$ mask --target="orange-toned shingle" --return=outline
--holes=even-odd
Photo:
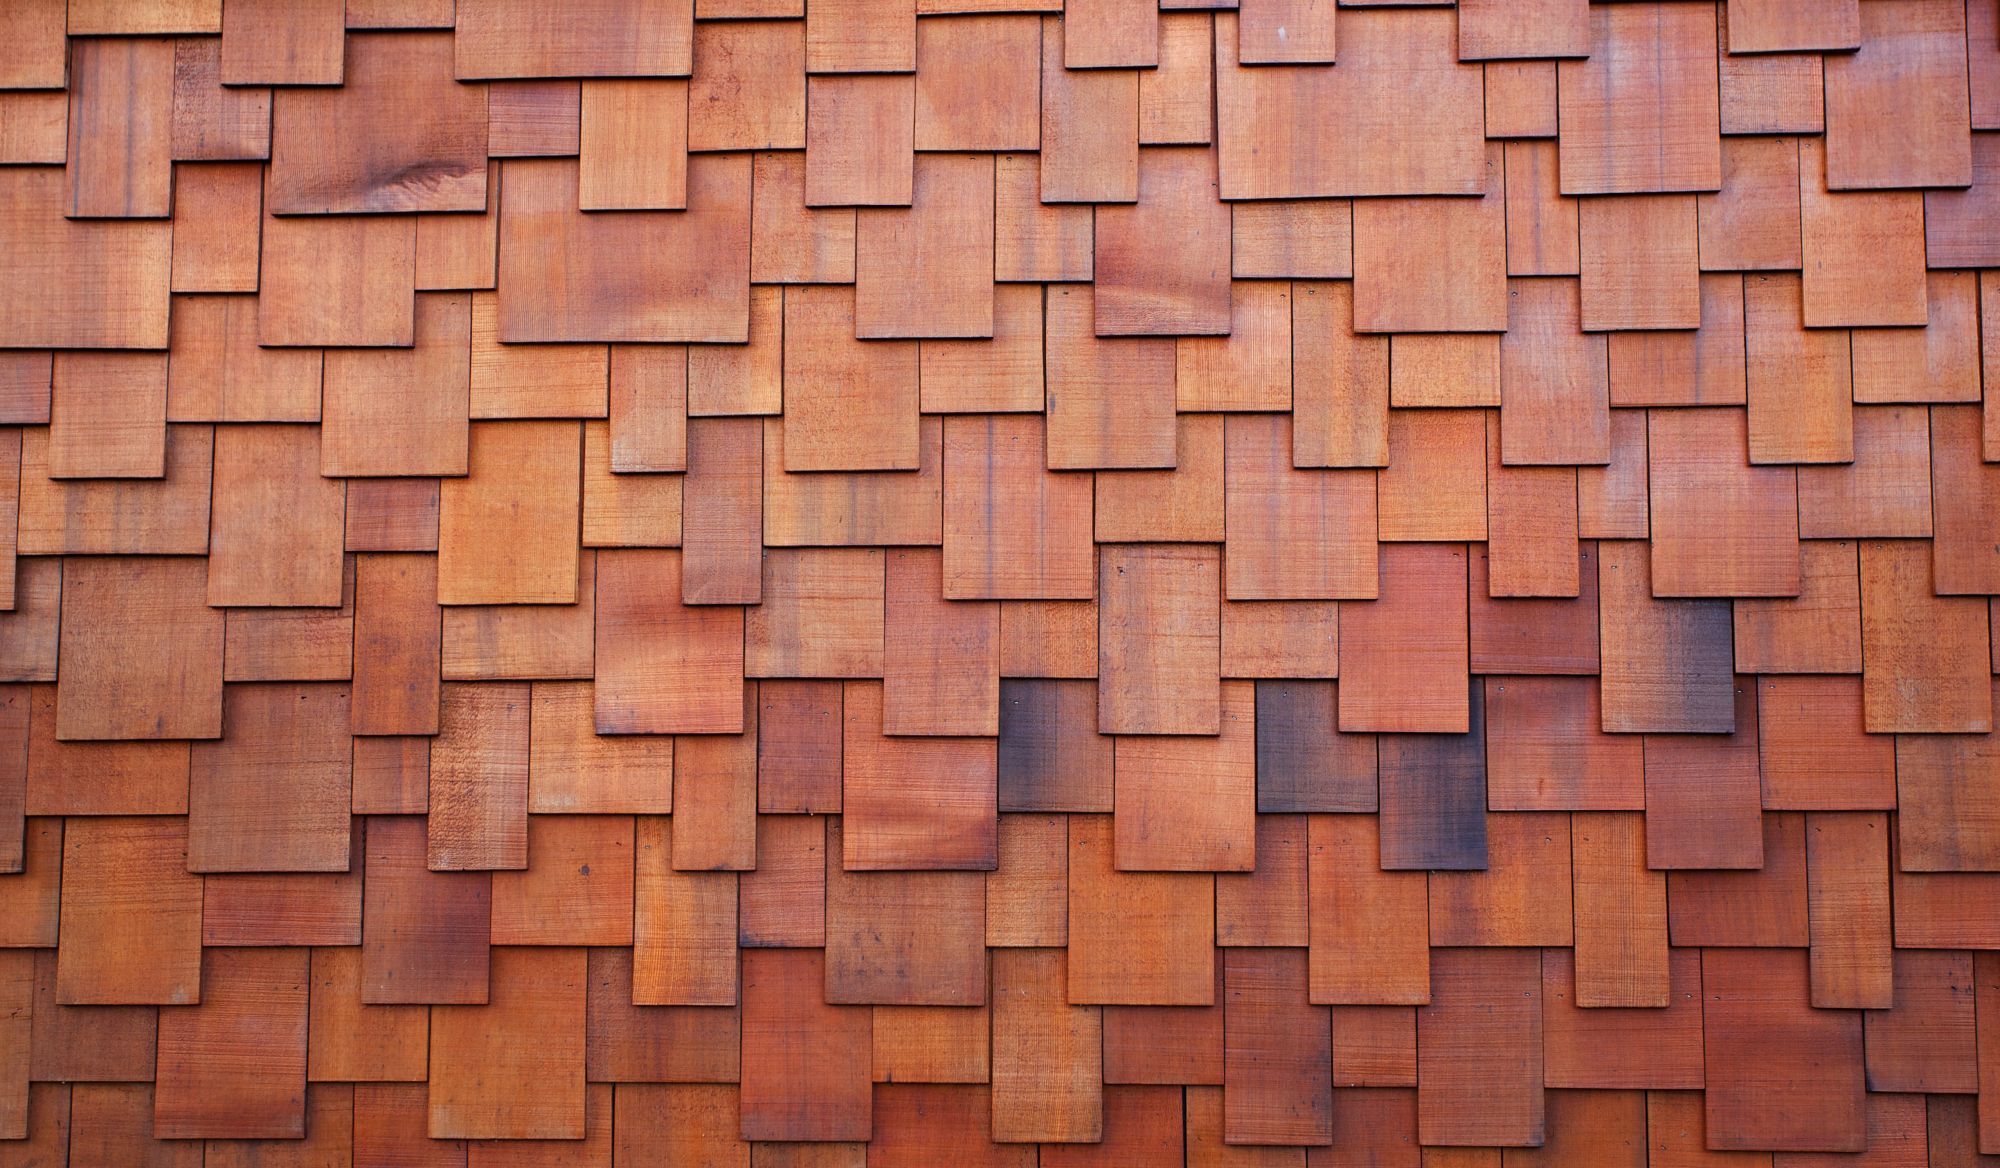
[[[1546,1135],[1543,1072],[1541,954],[1533,950],[1446,949],[1436,954],[1431,1001],[1418,1010],[1419,1042],[1418,1111],[1419,1135],[1423,1142],[1539,1145]]]
[[[577,154],[580,144],[580,85],[576,80],[535,81],[493,81],[489,87],[488,110],[488,153],[491,158],[549,156]]]
[[[1696,199],[1683,195],[1629,195],[1581,200],[1578,214],[1581,275],[1582,328],[1592,331],[1699,328],[1701,321]]]
[[[1800,176],[1802,217],[1804,322],[1807,327],[1854,325],[1924,325],[1928,321],[1921,202],[1915,192],[1864,192],[1835,190],[1827,178],[1824,148],[1814,139],[1801,140]]]
[[[1462,733],[1468,729],[1467,697],[1466,550],[1459,544],[1401,544],[1381,548],[1378,599],[1342,605],[1340,726],[1343,731]]]
[[[1042,56],[1040,198],[1047,202],[1131,202],[1138,197],[1138,73],[1128,70],[1072,70],[1065,67],[1065,21],[1043,17]]]
[[[1221,190],[1227,198],[1473,194],[1486,189],[1479,115],[1483,107],[1479,66],[1458,61],[1453,13],[1391,10],[1350,13],[1339,21],[1339,68],[1260,68],[1242,63],[1242,18],[1225,13],[1216,19],[1216,87]]]
[[[1558,130],[1557,62],[1550,60],[1488,61],[1484,66],[1486,134],[1491,138],[1555,138]],[[1549,187],[1554,190],[1555,180],[1549,179]],[[1555,159],[1552,154],[1547,161],[1553,166]]]
[[[1232,600],[1282,600],[1369,598],[1375,595],[1375,480],[1365,471],[1300,470],[1291,466],[1292,428],[1285,417],[1233,417],[1226,421],[1225,496],[1225,594]]]
[[[1228,333],[1232,327],[1230,264],[1231,229],[1228,208],[1218,201],[1213,151],[1192,148],[1150,148],[1139,152],[1137,202],[1100,207],[1095,219],[1095,333],[1100,336]],[[1160,238],[1175,238],[1175,248],[1158,247]]]
[[[67,176],[70,188],[64,213],[73,218],[157,218],[169,215],[171,204],[172,89],[174,81],[174,51],[171,41],[155,39],[88,39],[76,41],[70,56]]]
[[[274,93],[270,201],[277,214],[410,211],[481,211],[488,206],[486,151],[488,114],[485,85],[461,85],[452,80],[453,35],[442,33],[357,34],[347,38],[347,70],[339,87],[282,88]],[[231,41],[224,34],[225,74]]]
[[[735,734],[743,731],[744,613],[737,605],[686,605],[681,594],[682,554],[667,550],[619,550],[600,553],[597,566],[596,727],[600,734],[659,733]]]
[[[1899,800],[1891,788],[1896,777],[1898,744],[1885,736],[1866,734],[1862,728],[1862,693],[1859,679],[1852,676],[1777,676],[1760,678],[1758,698],[1760,768],[1767,809],[1843,810],[1885,808]],[[1949,750],[1946,739],[1916,740]]]
[[[1780,51],[1854,49],[1862,42],[1859,0],[1841,0],[1821,5],[1785,0],[1751,0],[1731,6],[1733,21],[1726,48],[1732,54]]]
[[[221,39],[212,36],[185,36],[174,41],[173,158],[224,161],[268,158],[272,100],[271,89],[233,86],[225,88],[221,80]]]
[[[758,677],[877,677],[882,672],[881,637],[885,572],[883,550],[867,549],[774,549],[763,558],[763,603],[746,611],[745,676]]]
[[[309,952],[302,948],[213,950],[203,956],[203,990],[200,1005],[182,1004],[162,1009],[154,1104],[154,1133],[158,1138],[295,1139],[307,1135],[306,1064]]]
[[[1692,948],[1667,949],[1669,983],[1666,1007],[1582,1007],[1578,1002],[1575,962],[1569,951],[1545,950],[1542,961],[1545,1079],[1549,1087],[1609,1089],[1650,1088],[1656,1101],[1666,1089],[1698,1089],[1704,1080],[1700,951]]]
[[[1778,1146],[1795,1150],[1850,1150],[1866,1147],[1860,1017],[1852,1012],[1812,1010],[1809,1005],[1805,955],[1794,952],[1709,949],[1703,954],[1704,1034],[1710,1053],[1706,1101],[1708,1141],[1725,1149]],[[1772,1093],[1781,1093],[1786,1105],[1772,1109]]]
[[[562,160],[521,160],[502,167],[501,286],[499,334],[500,341],[741,342],[748,336],[751,158],[738,154],[695,157],[688,164],[686,213],[668,216],[631,212],[586,214],[577,207],[578,165]]]
[[[1063,65],[1072,70],[1118,67],[1145,67],[1157,64],[1158,28],[1158,9],[1137,0],[1087,0],[1072,9],[1065,5],[1066,42],[1064,48]]]
[[[472,428],[468,477],[450,479],[441,486],[439,529],[439,603],[449,605],[488,604],[571,604],[577,600],[576,569],[580,524],[581,429],[575,422],[485,422]]]
[[[1569,195],[1715,190],[1721,185],[1718,95],[1713,64],[1717,54],[1714,6],[1706,3],[1649,3],[1619,7],[1594,7],[1589,14],[1589,57],[1560,64],[1562,190]]]
[[[849,869],[989,869],[993,866],[996,843],[996,746],[991,740],[967,737],[891,737],[910,730],[888,725],[887,687],[864,681],[847,684],[843,702],[843,865]]]
[[[344,685],[241,684],[225,687],[224,716],[231,733],[225,741],[201,743],[192,753],[188,829],[188,868],[197,872],[345,871],[349,864],[349,815],[352,760],[348,688]],[[274,768],[287,775],[281,788],[269,781]]]
[[[694,36],[694,68],[688,91],[687,120],[687,149],[698,151],[733,149],[799,149],[805,145],[805,29],[796,21],[704,22],[696,25]]]
[[[222,734],[222,615],[203,598],[206,561],[196,558],[118,557],[67,560],[63,640],[69,644],[57,689],[58,711],[56,734],[61,739],[214,738]]]
[[[1314,816],[1309,821],[1309,1001],[1339,1004],[1422,1003],[1430,998],[1430,958],[1425,878],[1419,873],[1379,871],[1378,828],[1373,817],[1356,815]],[[1363,936],[1381,937],[1387,943],[1370,946],[1356,943]]]
[[[214,606],[336,606],[340,605],[345,491],[341,481],[320,476],[320,431],[310,426],[218,426],[216,430],[214,483],[219,501],[211,510],[207,600]]]
[[[1775,133],[1818,134],[1824,130],[1824,73],[1821,54],[1807,53],[1735,54],[1725,52],[1717,58],[1721,125],[1724,134],[1764,134]],[[1717,5],[1717,16],[1723,42],[1727,40],[1728,5]]]
[[[1922,545],[1909,541],[1869,540],[1861,543],[1861,600],[1864,696],[1867,728],[1872,732],[1984,732],[1992,728],[1990,638],[1985,607],[1967,598],[1935,595],[1934,569],[1926,561]]]
[[[333,86],[344,83],[345,5],[339,0],[306,0],[296,5],[267,0],[248,0],[225,12],[222,23],[221,78],[224,85]]]
[[[1332,1042],[1328,1008],[1307,1003],[1307,955],[1296,949],[1240,949],[1225,954],[1225,1034],[1224,1137],[1244,1141],[1298,1145],[1316,1144],[1333,1138],[1333,1090],[1317,1070],[1330,1062]]]
[[[1138,71],[1141,145],[1207,144],[1213,139],[1213,17],[1207,12],[1167,12],[1161,17],[1158,66]]]
[[[1529,7],[1512,7],[1490,0],[1472,0],[1459,8],[1459,55],[1466,60],[1512,58],[1577,57],[1587,55],[1590,46],[1588,8],[1575,0],[1541,0]]]
[[[63,846],[68,879],[64,885],[52,999],[67,1005],[163,1003],[190,1004],[202,999],[201,910],[202,878],[186,872],[187,828],[179,818],[88,818],[67,826]]]
[[[1387,199],[1358,201],[1354,213],[1354,327],[1357,332],[1497,332],[1506,329],[1505,201],[1502,151],[1498,144],[1487,146],[1479,199]]]
[[[1099,731],[1110,733],[1216,734],[1221,727],[1220,626],[1221,564],[1215,548],[1167,545],[1109,545],[1099,554],[1100,638]],[[1154,623],[1164,618],[1177,635],[1156,637]]]
[[[1256,749],[1254,725],[1254,687],[1242,681],[1222,684],[1220,736],[1159,737],[1131,736],[1118,739],[1113,772],[1124,772],[1126,780],[1115,785],[1114,833],[1116,866],[1122,870],[1245,871],[1256,868]]]
[[[913,181],[914,79],[905,74],[818,75],[808,79],[806,136],[805,203],[810,207],[852,205],[902,207],[911,206]]]
[[[761,599],[761,563],[764,474],[769,455],[764,447],[768,428],[751,418],[703,418],[686,423],[685,475],[681,478],[683,497],[679,541],[684,550],[681,581],[682,599],[691,604],[753,603]]]
[[[349,481],[346,532],[346,545],[348,551],[435,551],[437,547],[439,516],[439,480],[434,478],[380,478]]]
[[[276,346],[409,346],[414,342],[415,218],[409,215],[276,217],[266,200],[258,318],[258,343]]]
[[[1095,291],[1083,286],[1050,287],[1045,316],[1049,453],[1047,465],[1052,470],[1154,468],[1174,466],[1176,367],[1175,345],[1161,338],[1099,338],[1093,330]]]
[[[166,344],[171,227],[167,222],[73,221],[64,218],[64,174],[50,167],[8,167],[0,186],[0,282],[7,290],[0,301],[7,322],[0,339],[14,347],[161,348]]]
[[[920,418],[917,472],[827,472],[796,474],[785,472],[784,424],[781,419],[766,419],[763,426],[763,538],[765,547],[885,545],[938,545],[942,539],[942,418]],[[740,526],[731,533],[741,539]]]
[[[796,392],[787,395],[785,419],[786,471],[908,470],[917,468],[918,352],[914,342],[868,343],[857,339],[857,291],[838,287],[794,289],[785,295],[786,377]]]
[[[992,337],[994,330],[993,246],[994,174],[992,157],[982,155],[927,154],[916,161],[908,209],[864,208],[856,212],[855,336],[870,339],[909,337]]]
[[[432,1011],[429,1133],[436,1138],[579,1139],[586,1134],[584,1023],[587,976],[585,950],[572,948],[502,948],[494,951],[491,995],[483,1005],[442,1005]]]
[[[1934,0],[1890,0],[1859,5],[1858,52],[1829,54],[1826,61],[1827,143],[1827,185],[1830,190],[1922,186],[1965,186],[1972,178],[1970,123],[1963,44],[1967,32],[1964,7]]]
[[[993,964],[992,1136],[996,1140],[1053,1140],[1067,1142],[1103,1135],[1103,1068],[1102,1012],[1096,1007],[1071,1005],[1066,996],[1067,973],[1065,955],[1060,949],[995,953]]]
[[[1071,816],[1069,847],[1069,914],[1068,997],[1073,1004],[1209,1005],[1215,1001],[1213,927],[1213,877],[1205,873],[1117,871],[1113,824],[1107,816]]]
[[[686,81],[661,79],[586,80],[581,86],[578,201],[580,210],[684,210],[687,204],[687,147],[690,94]]]
[[[518,683],[493,684],[451,683],[442,689],[439,734],[432,740],[427,831],[427,863],[435,871],[519,870],[527,866],[527,801],[530,719],[529,686]]]
[[[1791,269],[1801,265],[1800,228],[1797,214],[1799,150],[1796,140],[1781,137],[1755,138],[1730,137],[1724,141],[1722,158],[1723,176],[1720,191],[1697,197],[1701,267],[1705,270],[1746,270]]]
[[[986,1001],[986,955],[984,949],[984,875],[978,871],[850,870],[845,866],[841,828],[830,826],[827,842],[826,976],[822,996],[826,1002],[921,1006],[977,1006]]]
[[[1652,545],[1652,593],[1656,596],[1795,596],[1800,588],[1798,537],[1802,528],[1795,473],[1791,468],[1751,466],[1743,415],[1735,410],[1657,410],[1649,412],[1649,463]]]
[[[535,21],[533,6],[518,0],[467,0],[464,10],[457,13],[456,68],[458,77],[686,76],[691,70],[692,4],[685,0],[640,0],[635,4],[616,0],[587,0]],[[525,23],[536,30],[533,36],[519,35]]]
[[[322,351],[312,348],[266,349],[259,346],[260,301],[250,296],[176,296],[170,337],[174,351],[167,375],[167,416],[170,421],[289,422],[307,423],[321,420]]]

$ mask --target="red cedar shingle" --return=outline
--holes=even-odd
[[[909,208],[863,208],[856,213],[855,336],[872,339],[910,337],[991,337],[994,332],[994,165],[989,155],[927,155],[916,161]]]
[[[502,167],[501,257],[500,287],[517,290],[500,298],[499,338],[503,341],[741,342],[747,338],[751,184],[750,158],[735,154],[691,158],[688,168],[687,211],[674,217],[634,212],[585,213],[577,207],[577,165],[561,160],[522,160]]]
[[[634,5],[607,0],[588,0],[533,25],[535,36],[519,35],[534,9],[518,0],[470,0],[457,16],[456,65],[459,78],[686,75],[691,67],[692,5],[685,0],[646,0]]]
[[[278,214],[407,211],[483,211],[488,202],[486,154],[488,111],[484,85],[459,85],[452,80],[453,35],[443,33],[359,34],[347,37],[347,69],[341,85],[329,88],[282,88],[274,94],[271,204]],[[229,44],[225,34],[225,74]]]
[[[1418,1010],[1419,1042],[1418,1111],[1419,1135],[1425,1143],[1539,1145],[1546,1133],[1543,1087],[1543,1009],[1539,951],[1514,949],[1447,949],[1436,952],[1431,1002]]]
[[[1130,70],[1073,70],[1065,66],[1065,21],[1044,16],[1041,49],[1042,66],[1040,199],[1049,203],[1131,202],[1137,198],[1139,147],[1139,74]]]
[[[1432,541],[1482,539],[1487,535],[1484,493],[1487,463],[1487,421],[1483,411],[1464,409],[1396,409],[1388,412],[1386,465],[1376,477],[1378,496],[1378,536],[1385,542]]]
[[[435,1138],[578,1139],[586,1132],[584,1025],[587,976],[585,950],[566,948],[504,948],[493,951],[491,994],[484,1005],[442,1005],[432,1011],[429,1133]]]
[[[1829,54],[1826,69],[1828,188],[1838,190],[1863,188],[1966,185],[1972,178],[1971,143],[1965,56],[1961,50],[1967,30],[1964,8],[1945,0],[1892,0],[1859,6],[1857,52]]]
[[[203,991],[200,1005],[175,1005],[161,1011],[158,1069],[154,1097],[154,1133],[157,1138],[294,1139],[307,1135],[306,1062],[308,1019],[309,952],[303,948],[212,950],[203,957]]]
[[[169,215],[171,199],[171,101],[175,57],[171,42],[157,39],[87,39],[76,41],[70,54],[68,179],[69,191],[65,213],[72,218],[155,218]]]
[[[1703,954],[1704,1035],[1708,1050],[1707,1139],[1724,1149],[1774,1146],[1790,1150],[1844,1151],[1866,1148],[1861,1021],[1855,1012],[1814,1010],[1809,1006],[1805,956],[1792,951],[1708,949]],[[1783,1096],[1784,1107],[1771,1108],[1773,1092]]]
[[[1242,18],[1224,12],[1216,20],[1216,87],[1221,191],[1225,198],[1474,194],[1485,187],[1479,66],[1458,61],[1453,14],[1436,10],[1350,12],[1339,20],[1339,68],[1260,68],[1241,63]],[[1302,124],[1297,111],[1314,111]]]
[[[0,200],[0,824],[0,1133],[38,1162],[486,1165],[659,1160],[758,1166],[1218,1164],[1708,1164],[1712,1157],[1971,1163],[1993,1140],[1998,889],[1991,722],[2000,409],[1974,409],[1995,366],[2000,17],[1954,0],[1304,3],[942,0],[584,0],[551,12],[497,0],[19,0],[1,27]]]
[[[1719,136],[1717,132],[1716,31],[1708,4],[1649,3],[1641,5],[1593,7],[1589,15],[1591,55],[1559,65],[1562,133],[1562,187],[1564,194],[1601,194],[1715,190],[1721,185]]]

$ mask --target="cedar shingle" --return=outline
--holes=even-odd
[[[1866,1147],[1860,1017],[1853,1012],[1812,1010],[1808,1003],[1805,956],[1796,952],[1709,949],[1703,954],[1704,1038],[1708,1046],[1707,1139],[1724,1149],[1777,1146],[1789,1150],[1847,1151]],[[1774,1092],[1783,1098],[1784,1106],[1771,1108]]]
[[[577,1139],[586,1132],[584,1024],[587,977],[585,950],[561,948],[504,948],[493,951],[492,996],[482,1005],[441,1005],[432,1011],[429,1133],[435,1138]]]
[[[56,736],[63,739],[214,738],[222,736],[222,612],[209,608],[203,595],[206,561],[194,558],[112,557],[67,560],[63,640],[68,647],[58,681]]]
[[[1541,954],[1534,950],[1445,949],[1436,954],[1431,1001],[1418,1010],[1419,1041],[1418,1112],[1419,1136],[1424,1142],[1540,1145],[1546,1133],[1543,1076]]]
[[[856,212],[855,336],[870,339],[906,337],[992,337],[994,330],[993,246],[994,174],[992,157],[980,155],[927,155],[916,161],[909,208],[865,208]]]
[[[347,38],[347,70],[340,86],[329,88],[281,88],[273,95],[271,206],[277,214],[410,211],[480,211],[488,205],[486,152],[488,114],[486,88],[452,81],[453,35],[441,33],[356,34]],[[225,73],[230,42],[224,34]]]
[[[65,212],[71,218],[161,218],[171,213],[171,99],[174,74],[174,50],[169,40],[88,39],[76,41],[70,55],[67,175],[70,189]]]
[[[691,69],[692,4],[685,0],[643,0],[631,4],[610,0],[587,0],[535,20],[535,7],[520,0],[469,0],[457,15],[456,66],[458,77],[685,76]],[[534,28],[534,35],[521,35],[522,28]]]
[[[1715,190],[1721,186],[1720,139],[1717,133],[1716,34],[1712,5],[1705,3],[1651,3],[1590,9],[1589,56],[1560,63],[1562,191],[1566,194],[1601,194]]]
[[[0,314],[7,322],[0,339],[14,347],[159,349],[166,345],[171,225],[163,221],[74,221],[63,218],[64,174],[50,167],[8,167],[0,177],[0,283]]]
[[[2000,408],[1974,409],[1996,372],[2000,21],[1987,0],[1249,1],[1225,10],[1113,0],[582,0],[548,12],[515,0],[19,0],[0,25],[0,529],[0,884],[0,1133],[36,1162],[497,1164],[970,1165],[1694,1164],[1762,1158],[1971,1163],[1992,1139],[2000,896],[1994,740]]]
[[[1231,227],[1227,207],[1218,201],[1213,152],[1194,148],[1150,148],[1139,152],[1137,202],[1102,206],[1095,216],[1095,331],[1098,336],[1229,333],[1232,329],[1230,265]],[[1163,237],[1176,240],[1172,249],[1158,246]]]
[[[500,297],[500,341],[742,342],[747,338],[752,186],[750,157],[738,154],[689,159],[686,212],[671,216],[631,212],[585,213],[578,208],[578,165],[562,160],[523,159],[503,166],[500,287],[514,291]]]
[[[61,925],[56,953],[53,1000],[66,1005],[188,1004],[200,1001],[203,963],[201,952],[202,878],[186,871],[188,841],[186,825],[179,819],[110,817],[79,820],[66,826],[63,844],[68,879],[63,883]]]
[[[306,1063],[308,1022],[309,953],[303,948],[215,950],[203,956],[203,990],[200,1005],[175,1005],[161,1011],[153,1128],[156,1138],[295,1139],[307,1135]]]
[[[1970,121],[1963,44],[1967,35],[1965,9],[1946,0],[1891,0],[1860,5],[1855,53],[1832,53],[1826,58],[1827,172],[1829,190],[1931,186],[1964,186],[1972,180]]]
[[[1458,61],[1453,14],[1445,11],[1390,11],[1351,12],[1339,20],[1339,68],[1263,68],[1242,64],[1243,18],[1223,12],[1216,20],[1216,87],[1221,191],[1226,198],[1474,194],[1487,188],[1480,125],[1482,72],[1477,64]]]

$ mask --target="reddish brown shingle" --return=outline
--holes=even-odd
[[[2000,830],[1993,710],[2000,566],[2000,19],[1991,0],[1306,2],[800,0],[17,0],[0,23],[0,519],[0,1003],[0,1157],[40,1163],[838,1166],[1719,1164],[1837,1159],[1957,1168],[2000,1155]]]

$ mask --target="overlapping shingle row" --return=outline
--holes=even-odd
[[[1964,1168],[2000,1161],[2000,745],[1994,731],[2000,499],[2000,13],[1996,0],[1460,0],[1458,5],[1311,0],[318,0],[15,0],[0,11],[0,592],[0,1032],[0,1165],[929,1166]]]

